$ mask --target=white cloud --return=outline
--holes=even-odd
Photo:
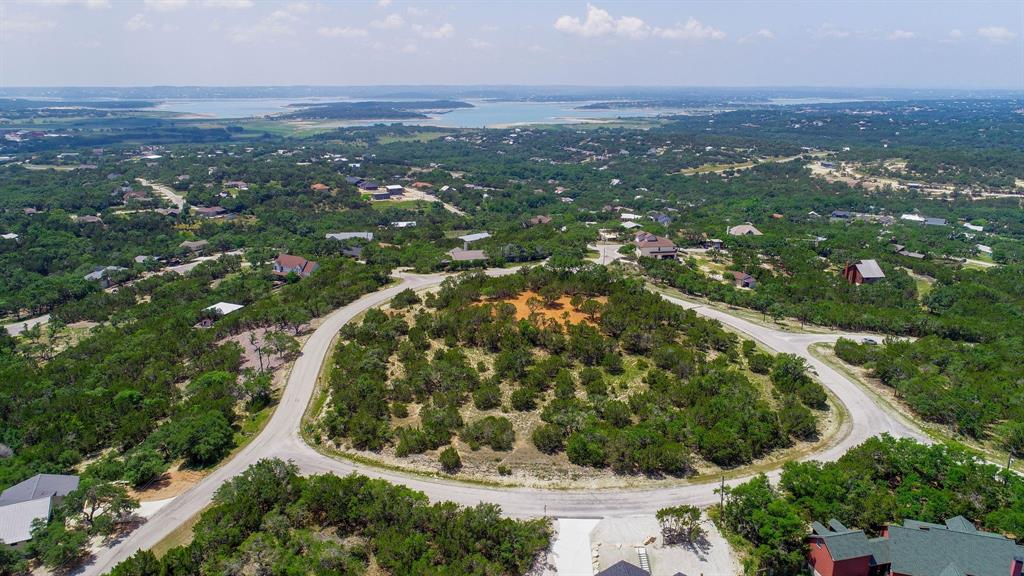
[[[124,23],[124,28],[129,31],[133,32],[151,29],[153,25],[148,22],[143,14],[136,14]]]
[[[410,15],[416,17],[420,17],[424,16],[428,14],[428,9],[419,8],[414,6],[408,6],[406,12]]]
[[[400,15],[392,13],[381,20],[376,20],[371,22],[371,26],[381,29],[397,29],[402,27],[406,24],[404,20]]]
[[[554,22],[554,28],[560,32],[583,37],[597,37],[609,35],[620,35],[630,37],[636,37],[646,35],[649,27],[640,19],[635,17],[625,17],[615,18],[607,11],[589,3],[585,20],[569,15],[562,15]]]
[[[291,35],[296,33],[292,25],[300,19],[293,14],[287,8],[276,10],[255,24],[248,26],[236,26],[230,29],[228,36],[233,42],[242,43]]]
[[[987,40],[994,43],[1001,43],[1008,42],[1014,39],[1017,35],[1005,27],[995,26],[990,27],[984,27],[977,30],[978,35]]]
[[[378,7],[385,8],[391,5],[392,1],[393,0],[378,0],[377,5]]]
[[[887,39],[892,40],[908,40],[913,39],[917,36],[914,32],[898,29],[891,32],[887,35]]]
[[[653,27],[640,18],[631,16],[614,17],[608,11],[588,3],[586,18],[582,20],[578,17],[567,15],[560,16],[554,23],[555,29],[564,33],[589,38],[607,36],[616,36],[635,39],[643,38],[651,35],[668,39],[702,40],[707,39],[722,39],[727,35],[722,31],[704,24],[691,17],[685,22],[668,28]]]
[[[56,23],[49,20],[43,20],[33,16],[22,18],[5,15],[0,20],[0,42],[9,36],[24,35],[37,33],[56,28]]]
[[[492,48],[493,44],[490,42],[476,38],[468,38],[468,44],[473,48],[479,50],[484,50]]]
[[[317,33],[321,36],[335,38],[359,38],[366,37],[368,34],[366,30],[356,28],[344,27],[319,27]]]
[[[61,6],[78,5],[83,6],[89,9],[109,9],[112,5],[110,0],[36,0],[28,3],[38,5],[46,5]]]
[[[963,37],[963,32],[959,29],[953,29],[948,33],[948,37],[951,39],[959,39]]]
[[[775,39],[775,34],[770,29],[762,28],[755,32],[742,37],[738,40],[740,44],[747,44],[756,42],[762,40],[771,40]]]
[[[725,38],[726,34],[722,31],[707,25],[703,24],[691,16],[685,24],[678,24],[674,27],[665,29],[659,28],[654,28],[654,34],[659,37],[671,39],[700,40],[708,39],[717,40]]]
[[[158,11],[165,12],[176,11],[184,8],[188,5],[188,0],[144,0],[144,5],[148,8]]]
[[[417,24],[412,26],[412,29],[423,38],[430,39],[445,39],[450,38],[454,35],[455,29],[453,25],[449,23],[445,23],[439,27],[435,28],[424,26]]]
[[[208,7],[217,8],[225,8],[238,9],[251,8],[254,4],[253,0],[205,0],[204,5]]]
[[[414,42],[409,42],[402,47],[401,52],[408,54],[416,53],[418,51],[418,47]]]
[[[853,34],[847,30],[838,28],[830,24],[825,24],[810,32],[812,36],[819,39],[844,39],[849,37]]]

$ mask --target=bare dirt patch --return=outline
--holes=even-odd
[[[514,299],[497,300],[492,302],[507,302],[514,306],[517,320],[528,319],[535,313],[539,319],[545,322],[555,322],[563,325],[585,323],[594,325],[596,318],[592,318],[571,304],[571,296],[563,295],[549,306],[537,303],[544,301],[538,293],[529,290],[520,294]],[[599,296],[592,299],[602,304],[607,303],[607,297]]]
[[[144,488],[140,489],[129,489],[130,496],[141,501],[158,501],[176,496],[184,492],[200,481],[206,475],[202,471],[183,469],[175,467]]]

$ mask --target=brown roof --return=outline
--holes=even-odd
[[[548,216],[544,215],[539,215],[534,217],[529,220],[530,224],[535,225],[547,224],[551,222],[552,218]]]
[[[667,238],[663,237],[647,232],[640,232],[635,237],[634,244],[639,247],[660,248],[674,248],[675,244]]]
[[[425,182],[417,181],[412,184],[412,187],[417,188],[428,188],[433,187],[433,185],[429,183]]]
[[[327,185],[318,182],[310,186],[310,190],[319,192],[326,191],[330,189]]]
[[[309,261],[302,257],[281,253],[276,257],[275,261],[284,268],[293,268],[297,267],[302,268],[306,266]]]

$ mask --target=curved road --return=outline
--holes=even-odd
[[[149,549],[208,505],[218,487],[262,458],[279,458],[295,462],[303,473],[359,473],[397,483],[425,493],[434,501],[450,500],[467,506],[489,501],[500,505],[506,515],[517,517],[596,517],[650,514],[663,507],[682,504],[709,505],[718,501],[717,482],[688,483],[665,488],[563,491],[528,488],[498,488],[384,470],[322,455],[307,445],[300,437],[299,425],[315,389],[317,378],[333,339],[342,326],[367,309],[381,305],[406,288],[421,289],[439,285],[446,275],[399,275],[401,283],[363,297],[330,314],[310,336],[294,366],[280,402],[263,431],[240,452],[186,492],[176,497],[134,532],[110,548],[99,550],[91,564],[82,568],[79,573],[90,575],[105,573],[139,549]],[[735,317],[721,311],[665,296],[667,300],[717,320],[753,338],[775,351],[800,355],[815,369],[819,378],[847,408],[850,418],[832,443],[810,457],[819,460],[835,460],[852,447],[877,434],[887,432],[898,437],[926,438],[905,421],[880,408],[855,384],[810,354],[807,347],[817,342],[833,342],[840,336],[783,332]],[[515,270],[491,270],[495,274],[508,274]],[[727,484],[742,483],[746,478],[735,478]]]

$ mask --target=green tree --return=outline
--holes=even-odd
[[[453,446],[449,446],[439,453],[439,461],[443,470],[449,474],[454,474],[462,467],[462,462],[458,452]]]

